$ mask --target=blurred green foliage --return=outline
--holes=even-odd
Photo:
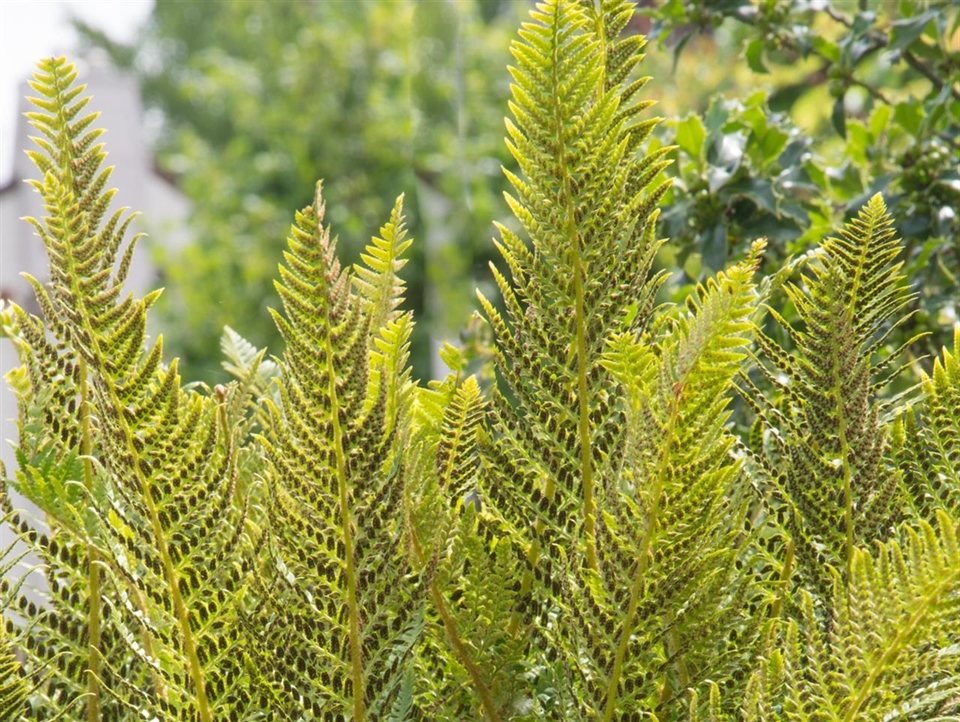
[[[342,256],[350,261],[388,215],[396,195],[404,191],[416,253],[408,268],[409,298],[419,323],[413,356],[418,376],[430,375],[428,334],[447,339],[467,322],[475,285],[487,283],[493,220],[505,218],[501,164],[511,164],[502,141],[511,32],[529,2],[370,0],[355,3],[288,0],[242,2],[157,0],[152,19],[134,47],[117,46],[91,27],[80,27],[88,42],[108,49],[117,64],[139,72],[147,104],[163,113],[158,159],[193,200],[195,244],[181,256],[160,255],[166,283],[166,341],[198,377],[216,375],[220,359],[210,355],[225,323],[238,328],[259,346],[281,350],[265,308],[277,304],[271,284],[293,208],[308,204],[315,179],[326,178],[327,218],[340,235]],[[655,77],[647,89],[667,118],[653,144],[674,144],[674,186],[665,199],[662,235],[671,238],[658,262],[680,270],[664,290],[675,299],[765,235],[772,269],[787,255],[801,253],[848,218],[875,192],[883,193],[907,245],[904,269],[919,297],[918,312],[900,333],[930,332],[928,349],[943,346],[956,313],[960,265],[960,33],[957,6],[950,2],[829,2],[825,0],[645,0],[630,27],[652,39],[642,71]]]
[[[503,117],[510,81],[503,69],[521,5],[493,2],[370,0],[363,2],[305,2],[301,0],[203,1],[157,0],[151,19],[134,47],[119,46],[91,27],[79,26],[89,43],[106,48],[117,65],[135,70],[141,79],[146,105],[163,112],[157,161],[175,176],[193,203],[193,245],[180,255],[157,249],[167,289],[160,308],[168,348],[184,358],[190,374],[211,379],[221,370],[215,341],[226,324],[239,329],[254,343],[278,354],[283,347],[266,309],[279,304],[272,285],[294,209],[310,203],[316,179],[325,179],[326,217],[340,238],[340,256],[351,263],[387,218],[398,194],[405,193],[405,208],[415,250],[407,271],[408,299],[420,323],[413,350],[418,374],[429,375],[427,331],[442,337],[456,334],[471,308],[474,266],[484,270],[493,253],[491,221],[504,213],[502,164],[511,162],[503,142]]]

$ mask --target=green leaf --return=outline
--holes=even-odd
[[[925,114],[922,105],[914,101],[905,101],[895,105],[894,110],[894,120],[896,125],[915,136],[919,134]]]
[[[768,74],[769,72],[763,61],[764,41],[761,37],[749,42],[746,46],[744,54],[748,65],[753,72],[761,74]]]
[[[838,63],[841,58],[841,50],[837,44],[828,40],[821,35],[817,35],[812,40],[812,46],[817,52],[829,60],[834,63]]]
[[[880,136],[886,129],[893,111],[889,105],[885,104],[878,104],[871,114],[868,123],[870,133],[874,141],[879,140]]]
[[[893,22],[889,50],[902,50],[907,48],[915,41],[921,37],[928,26],[939,14],[933,10],[929,10],[913,17],[900,19]]]
[[[772,215],[777,215],[777,201],[771,182],[762,177],[755,177],[740,180],[724,189],[724,195],[739,195],[750,200],[760,209]],[[721,265],[714,268],[721,268]]]
[[[713,228],[701,235],[701,255],[703,264],[710,269],[711,274],[725,266],[727,255],[727,229],[725,224],[717,223]]]
[[[865,164],[867,160],[867,150],[871,143],[871,135],[863,123],[858,120],[852,120],[846,123],[847,137],[846,154],[858,164]]]
[[[840,136],[846,138],[846,112],[844,100],[844,96],[841,95],[835,102],[831,115],[831,121],[835,129]]]
[[[686,118],[677,122],[677,126],[675,142],[687,155],[693,158],[702,160],[703,154],[704,141],[706,137],[706,131],[702,122],[699,116],[691,114]]]

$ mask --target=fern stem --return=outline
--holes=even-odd
[[[845,551],[845,578],[849,580],[853,557],[854,543],[852,472],[849,459],[850,451],[846,436],[846,422],[843,409],[843,402],[839,376],[835,363],[834,365],[834,394],[838,417],[838,433],[841,445],[840,451],[842,460],[844,491]]]
[[[926,616],[928,611],[938,602],[944,590],[950,589],[960,578],[960,567],[956,567],[940,579],[933,593],[925,595],[913,611],[906,623],[899,626],[897,634],[884,651],[877,663],[869,666],[870,670],[867,678],[861,686],[855,699],[844,715],[843,722],[852,722],[859,717],[860,709],[873,692],[878,679],[888,672],[902,649],[906,645],[916,629]]]
[[[88,655],[86,715],[88,722],[100,722],[100,660],[101,622],[100,558],[92,544],[88,544],[88,598],[89,610],[87,622],[88,628]],[[79,363],[80,377],[80,395],[82,447],[84,476],[84,484],[88,492],[92,495],[94,490],[92,427],[92,414],[87,367],[81,356]]]
[[[348,482],[342,429],[340,423],[340,407],[336,384],[337,375],[331,371],[328,375],[328,396],[331,406],[332,429],[337,468],[339,502],[343,535],[347,585],[353,706],[353,722],[366,722],[363,675],[362,646],[360,623],[360,613],[357,595],[357,583],[354,554],[354,543],[348,493]],[[330,332],[325,335],[325,351],[328,359],[334,359],[334,350],[331,343]]]
[[[612,722],[616,711],[619,682],[626,653],[633,630],[634,619],[639,603],[640,593],[643,587],[653,540],[659,530],[660,514],[660,499],[669,460],[669,456],[674,437],[674,430],[679,413],[679,397],[675,394],[671,396],[668,421],[663,433],[665,442],[658,466],[657,474],[651,489],[651,501],[647,524],[641,545],[634,582],[631,589],[630,598],[608,685],[603,722]]]
[[[561,82],[558,76],[560,40],[559,33],[563,25],[558,17],[553,27],[553,63],[552,72],[555,125],[557,129],[557,154],[563,186],[562,199],[566,214],[564,233],[571,242],[575,303],[577,374],[577,391],[579,414],[580,459],[583,501],[583,517],[587,568],[597,570],[594,487],[591,446],[589,395],[587,379],[587,353],[584,290],[584,270],[581,255],[581,239],[576,227],[576,219],[570,171],[567,166],[567,152],[564,134],[564,114],[560,92]],[[558,15],[563,5],[558,3]]]

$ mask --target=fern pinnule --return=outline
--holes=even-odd
[[[404,549],[404,496],[396,457],[410,401],[407,349],[412,324],[408,314],[395,311],[402,286],[395,274],[403,264],[399,254],[406,248],[400,203],[365,256],[373,265],[358,278],[338,264],[329,229],[322,225],[324,208],[318,184],[315,203],[297,214],[277,287],[285,311],[272,313],[286,344],[277,381],[278,401],[266,401],[269,418],[261,441],[268,461],[265,474],[269,531],[264,541],[266,571],[259,588],[270,591],[256,617],[258,643],[274,661],[267,672],[270,690],[285,690],[285,707],[320,716],[350,715],[356,721],[381,718],[401,699],[412,658],[410,635],[416,627],[419,598]]]

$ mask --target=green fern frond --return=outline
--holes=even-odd
[[[960,324],[954,328],[954,347],[952,352],[944,347],[941,358],[935,360],[932,375],[923,379],[924,394],[919,414],[908,408],[895,422],[891,435],[891,458],[904,473],[902,478],[903,496],[918,515],[932,521],[936,509],[943,509],[955,517],[960,516]]]
[[[456,719],[482,718],[492,721],[512,718],[515,707],[525,691],[515,665],[523,660],[524,635],[514,625],[515,593],[518,586],[517,555],[506,539],[498,539],[494,533],[496,526],[483,511],[479,493],[480,441],[486,405],[475,377],[471,376],[458,385],[454,374],[444,381],[419,390],[415,426],[417,433],[406,458],[412,462],[407,472],[410,495],[412,550],[416,566],[422,569],[432,603],[431,631],[419,657],[424,679],[437,680],[424,689],[422,708],[435,718]]]
[[[801,619],[788,622],[783,641],[751,679],[751,702],[744,710],[744,720],[778,720],[804,722],[811,720],[912,720],[955,719],[960,713],[960,650],[956,649],[960,633],[960,547],[957,540],[957,520],[941,511],[937,513],[939,532],[923,521],[918,530],[906,529],[902,544],[894,541],[879,545],[874,556],[856,548],[846,583],[835,573],[831,607],[826,610],[816,607],[810,594],[801,594]]]
[[[485,447],[484,502],[489,502],[504,534],[525,553],[527,569],[520,585],[521,624],[530,626],[539,682],[558,688],[553,707],[542,712],[568,719],[609,719],[675,704],[683,689],[705,675],[720,638],[711,634],[720,618],[737,608],[738,585],[733,583],[733,545],[743,504],[732,492],[740,467],[727,459],[734,440],[724,431],[726,396],[751,329],[753,258],[702,292],[691,316],[674,328],[666,323],[651,337],[655,298],[665,276],[649,271],[657,248],[654,206],[666,186],[648,188],[664,165],[663,153],[644,156],[637,152],[656,121],[637,122],[635,115],[647,105],[635,99],[642,82],[628,82],[643,41],[618,36],[629,15],[630,4],[549,2],[539,5],[511,50],[516,60],[508,143],[524,176],[508,175],[516,194],[507,200],[533,246],[503,227],[499,246],[513,280],[493,272],[505,302],[503,315],[480,296],[494,334],[498,386],[492,398],[493,437]],[[605,351],[613,329],[623,331]],[[617,398],[627,392],[627,409]]]
[[[490,480],[491,499],[517,529],[535,529],[540,518],[545,537],[534,545],[581,544],[588,565],[596,565],[596,492],[603,479],[617,464],[608,455],[619,439],[618,410],[608,401],[609,376],[599,363],[607,331],[618,324],[628,307],[639,309],[632,326],[639,329],[647,322],[661,277],[648,274],[655,252],[653,207],[666,186],[645,190],[664,164],[661,154],[638,158],[634,152],[651,127],[622,112],[638,103],[623,96],[623,84],[606,87],[603,41],[592,32],[588,17],[577,3],[561,1],[540,4],[513,44],[513,122],[508,122],[508,144],[525,177],[507,174],[517,194],[506,199],[533,244],[528,250],[520,237],[501,225],[499,248],[512,273],[512,284],[494,271],[507,310],[504,318],[483,296],[480,300],[495,335],[497,369],[504,387],[493,398],[498,440],[489,466],[502,481]]]
[[[801,570],[825,591],[831,583],[823,571],[825,562],[844,570],[851,562],[854,545],[888,537],[894,523],[893,506],[897,498],[898,473],[884,465],[885,433],[881,419],[882,403],[876,399],[876,389],[884,383],[882,372],[903,349],[887,352],[884,345],[891,332],[910,317],[904,312],[910,301],[899,262],[894,262],[901,249],[882,199],[877,194],[836,237],[825,239],[816,260],[808,264],[802,285],[788,284],[784,287],[800,318],[800,325],[792,326],[773,308],[768,311],[789,336],[794,348],[788,352],[762,332],[757,339],[762,356],[770,365],[757,365],[769,384],[781,394],[781,407],[745,377],[746,396],[757,409],[772,446],[766,450],[770,465],[781,473],[783,492],[794,510],[789,528]]]
[[[737,613],[739,586],[733,572],[738,536],[746,506],[739,488],[741,465],[729,456],[735,442],[725,425],[732,382],[745,357],[752,330],[749,320],[757,299],[752,279],[764,244],[758,243],[747,260],[698,289],[687,310],[661,339],[616,337],[604,361],[624,388],[629,390],[628,437],[622,478],[606,492],[600,575],[582,593],[590,602],[583,611],[573,610],[573,629],[591,632],[581,640],[600,664],[587,676],[602,681],[603,719],[611,721],[631,709],[667,709],[687,688],[724,673],[718,652],[724,637]]]
[[[0,626],[0,716],[4,719],[18,722],[22,719],[27,706],[27,702],[30,688],[22,676],[21,666],[15,658],[12,646],[3,628]]]
[[[160,339],[146,351],[146,313],[160,292],[138,299],[122,293],[137,238],[125,242],[132,215],[109,210],[114,191],[106,189],[111,174],[92,114],[84,115],[83,86],[74,86],[76,71],[62,58],[43,61],[31,85],[40,96],[28,118],[41,135],[31,156],[44,178],[32,183],[43,199],[46,216],[30,220],[48,251],[50,289],[29,276],[44,316],[43,322],[16,309],[12,330],[23,368],[14,374],[22,407],[36,406],[23,417],[38,423],[21,436],[19,487],[49,515],[50,533],[35,536],[38,554],[48,563],[52,610],[38,614],[31,665],[53,664],[57,670],[45,692],[55,706],[58,695],[83,700],[88,720],[134,708],[150,709],[160,719],[181,719],[185,715],[211,721],[213,708],[244,709],[234,694],[243,677],[223,654],[241,576],[234,563],[243,542],[244,508],[235,498],[237,476],[235,439],[222,401],[227,395],[204,396],[181,389],[175,363],[164,367]],[[79,512],[63,513],[77,493]],[[208,559],[220,558],[221,564],[211,569]]]
[[[277,383],[279,402],[266,401],[270,418],[262,441],[268,462],[265,472],[269,530],[264,541],[267,568],[261,588],[266,598],[255,621],[258,643],[266,652],[271,689],[284,689],[287,707],[320,717],[351,716],[352,720],[378,719],[402,708],[412,651],[411,630],[416,629],[420,602],[405,553],[404,497],[397,453],[410,401],[407,349],[412,320],[395,311],[399,283],[394,275],[402,263],[397,256],[404,247],[400,204],[367,254],[373,267],[359,279],[339,266],[329,230],[322,225],[324,209],[318,184],[315,203],[297,214],[277,286],[285,313],[272,312],[286,345]]]
[[[358,292],[365,302],[367,315],[372,329],[378,329],[394,318],[396,309],[402,301],[404,285],[398,274],[407,261],[402,256],[412,243],[406,236],[402,205],[402,194],[397,200],[388,223],[381,228],[379,237],[373,237],[361,257],[365,265],[354,265],[354,282]]]

